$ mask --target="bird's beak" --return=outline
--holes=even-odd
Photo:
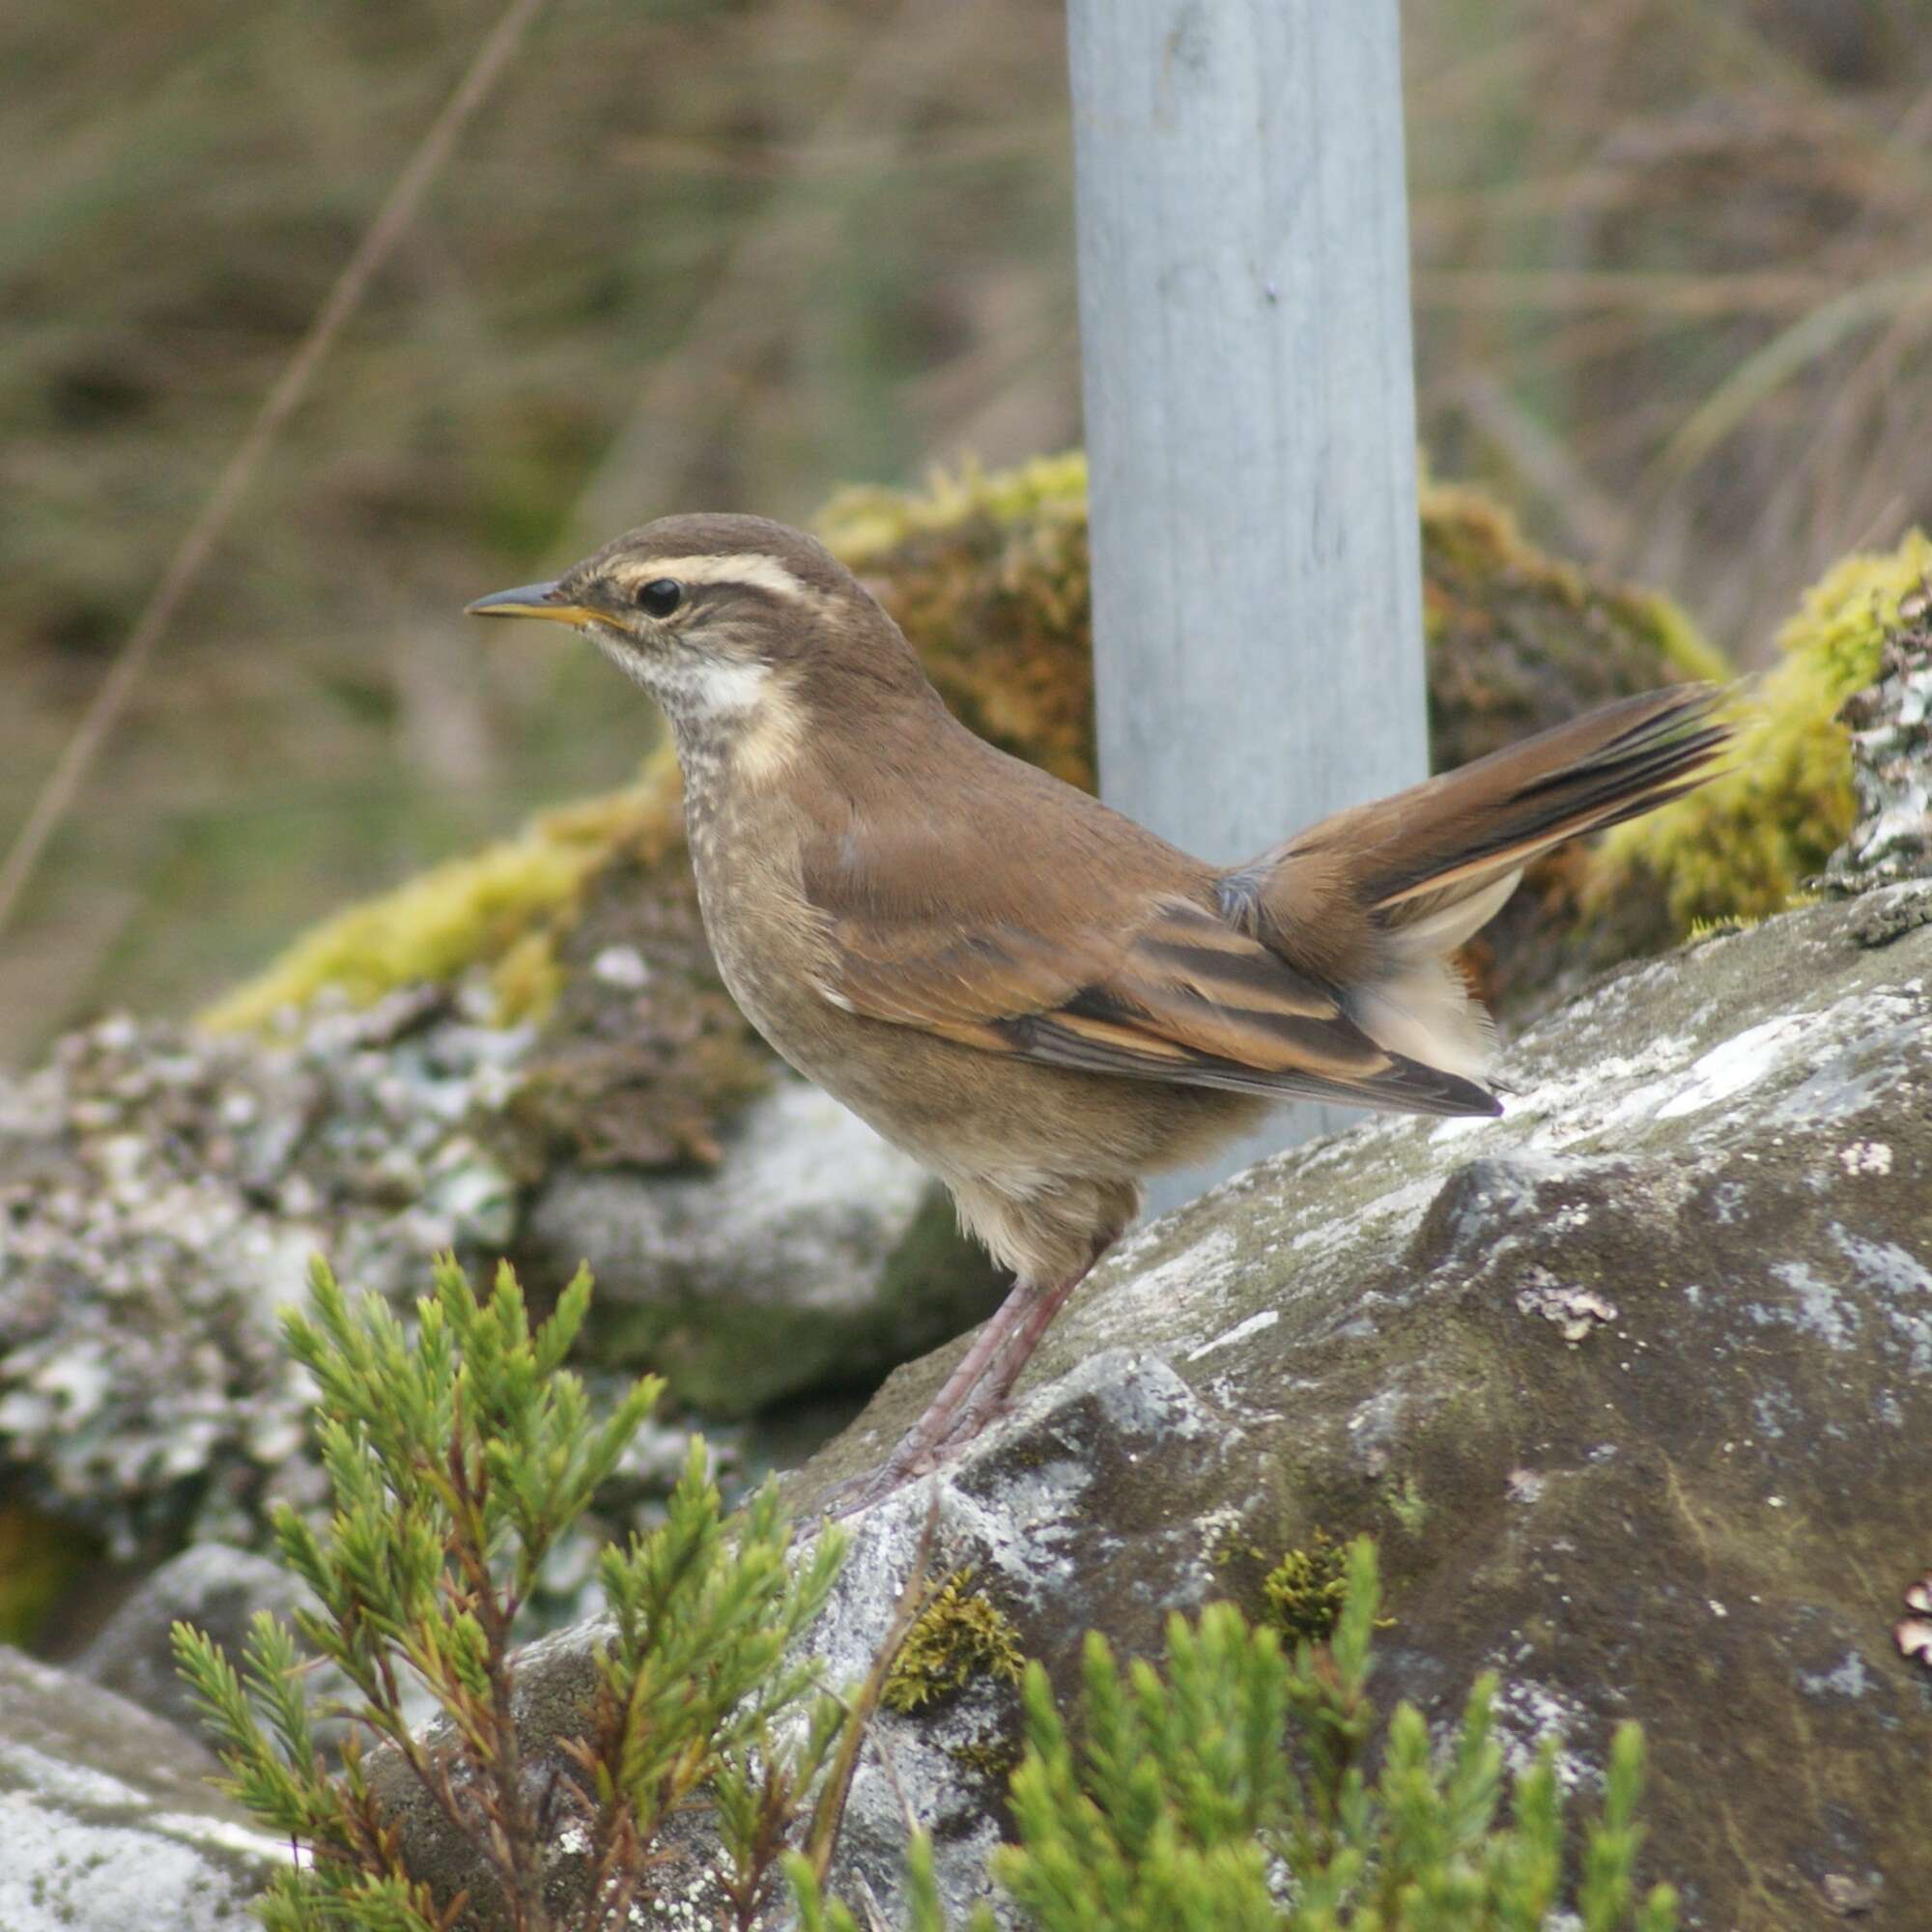
[[[598,614],[582,605],[571,602],[562,595],[559,582],[553,581],[515,587],[483,597],[466,606],[466,614],[493,617],[532,617],[578,625],[592,621]]]

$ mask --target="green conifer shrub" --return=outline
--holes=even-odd
[[[697,1440],[661,1525],[606,1550],[598,1572],[614,1631],[603,1654],[596,1722],[571,1749],[581,1776],[539,1795],[523,1776],[512,1698],[518,1618],[548,1554],[611,1475],[658,1398],[661,1384],[641,1379],[601,1424],[564,1359],[586,1310],[591,1283],[581,1273],[536,1331],[507,1265],[481,1302],[451,1257],[441,1259],[413,1337],[377,1296],[353,1305],[322,1263],[312,1270],[314,1313],[284,1316],[288,1347],[318,1382],[319,1434],[334,1512],[321,1528],[286,1507],[274,1524],[281,1559],[319,1602],[292,1630],[269,1612],[256,1617],[240,1668],[197,1630],[175,1627],[177,1660],[207,1712],[236,1796],[267,1826],[302,1849],[257,1907],[269,1932],[441,1932],[460,1918],[465,1901],[440,1901],[404,1864],[397,1832],[376,1799],[362,1747],[371,1739],[396,1752],[449,1825],[469,1841],[514,1932],[562,1932],[544,1895],[549,1856],[567,1826],[590,1847],[591,1899],[569,1932],[596,1932],[627,1922],[647,1846],[671,1813],[700,1796],[713,1809],[730,1867],[724,1888],[742,1925],[768,1902],[780,1857],[847,1719],[839,1700],[815,1695],[816,1669],[791,1653],[823,1604],[843,1555],[842,1538],[828,1532],[794,1569],[786,1563],[789,1528],[769,1488],[727,1521]],[[307,1692],[308,1656],[333,1663],[355,1695],[327,1705]],[[428,1739],[405,1716],[405,1684],[426,1689],[446,1722]],[[331,1749],[317,1729],[323,1719],[348,1719],[346,1741]]]
[[[275,1525],[282,1559],[318,1601],[291,1629],[267,1612],[257,1618],[239,1667],[196,1630],[176,1626],[178,1660],[205,1708],[237,1797],[301,1852],[257,1905],[269,1932],[451,1932],[489,1891],[489,1920],[534,1932],[609,1932],[647,1903],[654,1842],[673,1814],[698,1804],[724,1854],[714,1908],[721,1932],[772,1922],[788,1876],[802,1932],[859,1932],[848,1908],[823,1894],[852,1768],[909,1633],[932,1628],[923,1556],[867,1682],[843,1697],[825,1694],[798,1643],[825,1602],[845,1550],[835,1529],[788,1563],[789,1530],[770,1488],[727,1520],[697,1442],[662,1524],[604,1552],[599,1576],[611,1619],[593,1719],[565,1750],[578,1775],[530,1789],[514,1717],[519,1617],[546,1559],[613,1471],[660,1393],[647,1378],[600,1423],[564,1360],[588,1305],[588,1277],[575,1279],[550,1320],[534,1329],[507,1266],[486,1301],[445,1257],[412,1335],[376,1296],[355,1307],[323,1264],[313,1269],[313,1313],[284,1317],[289,1349],[313,1376],[333,1515],[321,1526],[285,1508]],[[1381,1727],[1367,1692],[1379,1595],[1374,1545],[1350,1545],[1332,1634],[1293,1645],[1225,1603],[1169,1624],[1164,1671],[1136,1660],[1123,1671],[1101,1636],[1089,1635],[1078,1721],[1068,1725],[1037,1662],[1023,1673],[1025,1753],[1009,1783],[1015,1842],[994,1855],[993,1878],[1036,1932],[1539,1932],[1563,1909],[1581,1932],[1675,1932],[1674,1894],[1634,1891],[1643,1742],[1633,1724],[1617,1732],[1601,1811],[1582,1833],[1580,1870],[1571,1876],[1553,1750],[1510,1780],[1492,1725],[1495,1679],[1480,1679],[1445,1749],[1406,1703]],[[372,1741],[397,1762],[471,1852],[472,1893],[440,1899],[408,1865],[363,1752]],[[902,1932],[948,1932],[928,1842],[913,1839]],[[567,1834],[588,1855],[588,1900],[561,1918],[546,1894],[555,1844]],[[325,1700],[307,1686],[314,1659],[333,1664],[353,1694]],[[411,1681],[429,1692],[443,1722],[412,1725],[404,1701]],[[983,1906],[969,1932],[991,1932]]]
[[[1231,1604],[1209,1605],[1196,1622],[1170,1621],[1164,1674],[1137,1660],[1123,1674],[1104,1639],[1089,1634],[1077,1747],[1038,1664],[1029,1665],[1024,1688],[1027,1749],[1010,1786],[1017,1843],[995,1853],[994,1878],[1037,1932],[1543,1932],[1550,1913],[1568,1907],[1586,1932],[1673,1932],[1675,1894],[1660,1886],[1637,1903],[1633,1879],[1644,1751],[1636,1725],[1616,1733],[1601,1814],[1584,1833],[1580,1874],[1567,1879],[1560,1788],[1552,1749],[1511,1781],[1492,1727],[1495,1679],[1479,1679],[1447,1752],[1435,1751],[1422,1715],[1405,1702],[1386,1725],[1379,1772],[1371,1781],[1364,1766],[1378,1725],[1367,1690],[1379,1593],[1374,1546],[1363,1538],[1350,1548],[1346,1596],[1329,1645],[1301,1641],[1290,1655],[1273,1630],[1252,1627]],[[907,1932],[947,1932],[927,1845],[916,1842],[909,1864]],[[790,1866],[804,1932],[858,1932],[856,1920],[796,1861]],[[995,1920],[982,1906],[971,1932],[990,1932]]]

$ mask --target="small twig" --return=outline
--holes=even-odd
[[[865,1736],[879,1703],[889,1673],[911,1631],[943,1585],[928,1583],[931,1553],[936,1540],[939,1506],[939,1486],[934,1484],[911,1571],[897,1600],[891,1622],[867,1677],[851,1707],[828,1778],[814,1808],[805,1852],[820,1884],[826,1880]]]
[[[0,932],[5,930],[49,842],[122,713],[156,643],[199,576],[267,452],[303,399],[323,360],[412,220],[424,194],[443,165],[460,131],[490,94],[546,0],[512,0],[411,157],[231,456],[65,748],[0,866]]]

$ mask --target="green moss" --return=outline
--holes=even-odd
[[[1025,1754],[1019,1735],[997,1734],[984,1738],[946,1747],[946,1755],[963,1769],[997,1784],[1009,1778]]]
[[[937,475],[918,494],[877,488],[844,491],[828,504],[816,522],[827,543],[880,599],[914,644],[929,676],[957,715],[978,734],[1088,790],[1095,788],[1085,459],[1077,453],[1036,460],[1006,472]]]
[[[1725,679],[1731,673],[1722,654],[1702,638],[1688,615],[1666,596],[1594,577],[1530,544],[1508,510],[1477,489],[1430,482],[1420,496],[1425,623],[1429,642],[1433,761],[1437,770],[1458,766],[1600,703],[1677,678]]]
[[[1899,602],[1932,567],[1932,540],[1915,530],[1890,554],[1855,555],[1840,562],[1809,593],[1779,638],[1780,659],[1737,707],[1739,740],[1732,770],[1702,790],[1612,835],[1588,892],[1589,904],[1606,904],[1634,888],[1661,888],[1679,937],[1703,924],[1758,919],[1786,908],[1849,833],[1856,813],[1847,733],[1836,715],[1847,697],[1875,679],[1884,639],[1895,622]]]
[[[1406,1474],[1399,1484],[1389,1484],[1385,1499],[1390,1512],[1401,1528],[1409,1536],[1419,1536],[1431,1512],[1413,1474]]]
[[[906,492],[879,486],[851,486],[836,494],[813,520],[823,539],[854,571],[874,567],[882,557],[913,537],[950,531],[981,517],[1006,526],[1069,513],[1085,524],[1088,469],[1083,451],[1035,458],[1005,471],[988,472],[972,464],[955,474],[935,470],[923,492]]]
[[[1303,1547],[1289,1550],[1264,1579],[1262,1588],[1267,1622],[1289,1640],[1325,1641],[1332,1633],[1348,1591],[1348,1546],[1334,1541],[1318,1527]]]
[[[970,1588],[974,1572],[967,1568],[950,1577],[910,1630],[888,1675],[880,1699],[888,1709],[906,1715],[948,1701],[977,1678],[988,1676],[1015,1687],[1020,1682],[1025,1662],[1014,1625],[985,1595]]]

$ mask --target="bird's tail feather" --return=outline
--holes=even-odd
[[[1290,932],[1293,907],[1316,878],[1346,891],[1376,964],[1360,959],[1342,980],[1350,1015],[1378,1043],[1426,1065],[1481,1082],[1493,1056],[1494,1027],[1452,962],[1454,951],[1498,912],[1531,861],[1573,837],[1599,831],[1667,803],[1708,781],[1732,734],[1716,713],[1726,693],[1707,684],[1684,684],[1622,700],[1382,801],[1333,815],[1242,870],[1261,890],[1275,931]]]
[[[1648,811],[1704,783],[1730,738],[1729,727],[1713,716],[1723,694],[1708,684],[1675,686],[1612,704],[1366,809],[1361,850],[1368,854],[1355,881],[1369,914],[1391,932],[1420,923],[1439,950],[1452,950],[1498,910],[1508,892],[1491,897],[1495,887],[1532,860],[1571,838],[1599,831]],[[1465,904],[1473,915],[1466,923],[1441,915]]]

